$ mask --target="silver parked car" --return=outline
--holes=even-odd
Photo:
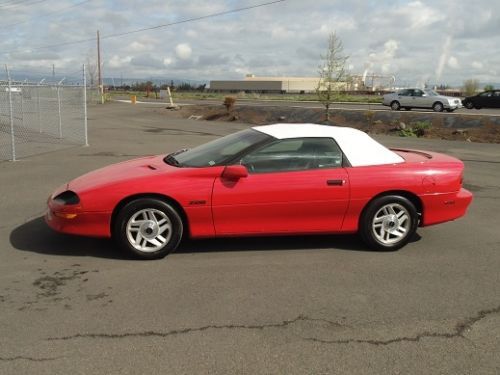
[[[457,98],[441,95],[430,89],[423,89],[425,90],[410,88],[412,89],[403,89],[393,93],[387,94],[383,96],[383,105],[390,106],[392,110],[399,110],[402,108],[409,110],[412,108],[421,108],[432,109],[437,112],[441,112],[444,110],[451,112],[462,107],[461,99]]]

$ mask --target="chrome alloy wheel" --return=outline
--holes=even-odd
[[[374,216],[372,223],[372,231],[378,241],[384,245],[388,245],[396,243],[404,239],[407,235],[410,229],[411,225],[410,213],[408,211],[403,205],[396,203],[391,203],[383,206],[378,210]]]
[[[148,253],[157,251],[163,248],[170,240],[172,236],[172,224],[168,216],[163,212],[159,210],[151,208],[147,208],[136,212],[128,221],[126,227],[126,232],[128,240],[133,247],[139,251]]]

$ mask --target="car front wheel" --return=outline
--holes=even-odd
[[[399,102],[397,101],[393,101],[390,106],[392,110],[398,111],[399,109],[400,111],[401,106]]]
[[[467,101],[464,106],[468,109],[473,109],[474,107],[473,103],[469,101]]]
[[[183,231],[183,222],[178,212],[170,205],[162,200],[150,198],[142,198],[127,203],[118,213],[114,222],[113,237],[121,248],[136,258],[145,259],[155,259],[162,258],[177,248],[181,240]]]
[[[440,102],[436,102],[435,104],[434,102],[432,109],[436,112],[442,112],[444,108],[443,104]]]
[[[416,231],[418,223],[418,214],[416,209],[412,202],[401,196],[391,195],[377,198],[370,203],[364,211],[360,221],[360,234],[365,243],[372,249],[385,251],[396,250],[407,244],[413,236]]]

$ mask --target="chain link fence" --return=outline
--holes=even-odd
[[[82,73],[83,85],[45,84],[12,81],[7,70],[8,79],[0,82],[0,161],[14,160],[74,145],[87,145],[87,93],[85,89],[85,76],[83,68]]]

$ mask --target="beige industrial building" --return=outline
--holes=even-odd
[[[263,92],[302,93],[315,92],[319,79],[316,77],[257,77],[253,75],[247,75],[244,80],[218,80],[210,81],[210,91],[228,91],[237,92],[242,91]],[[352,77],[351,82],[340,82],[336,84],[338,90],[355,90],[362,87],[363,84],[359,76]]]

